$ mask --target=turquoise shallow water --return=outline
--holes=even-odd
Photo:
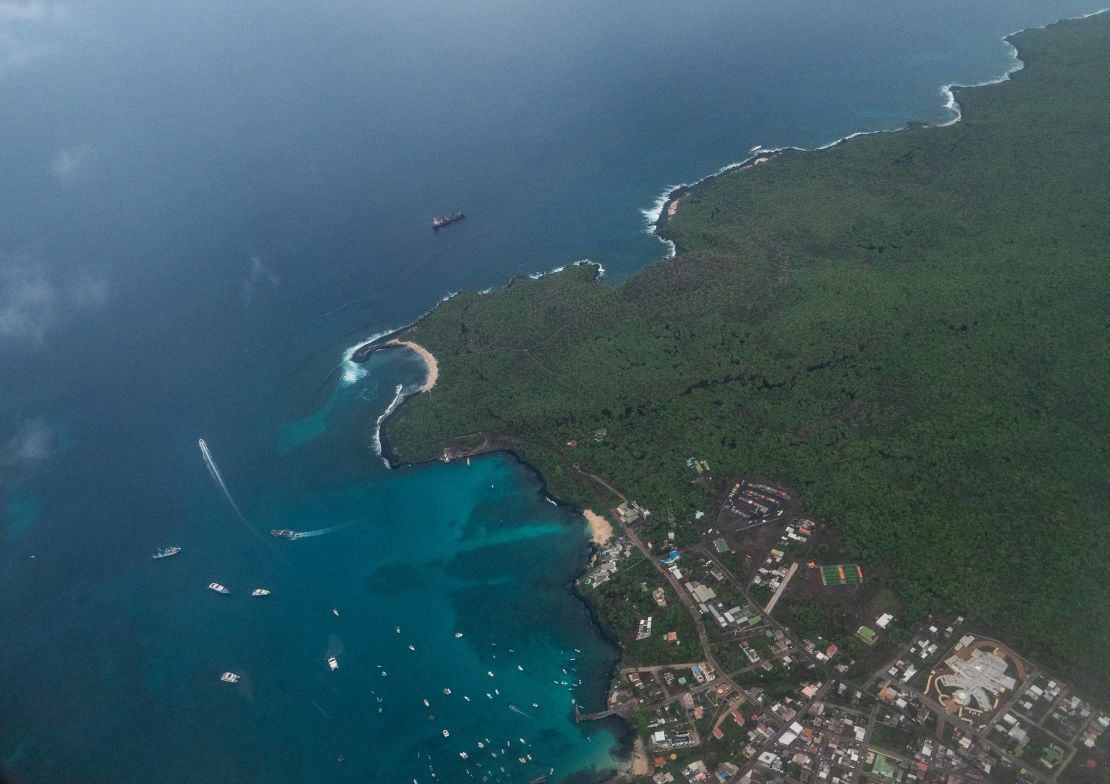
[[[592,256],[617,278],[659,258],[663,247],[643,232],[643,211],[667,185],[694,179],[746,156],[753,145],[821,145],[854,131],[952,119],[938,86],[994,78],[1014,64],[1001,34],[1097,8],[1089,0],[875,1],[776,0],[621,3],[334,3],[100,0],[46,3],[12,0],[0,12],[0,457],[0,773],[24,782],[247,782],[528,780],[554,768],[553,780],[596,776],[619,746],[614,726],[575,727],[570,700],[598,705],[615,655],[567,587],[588,554],[582,519],[543,500],[536,475],[507,458],[388,471],[373,450],[373,424],[401,384],[419,384],[422,368],[407,352],[376,355],[363,373],[343,364],[344,351],[369,334],[409,323],[451,290],[502,285],[509,277]],[[239,520],[202,461],[197,439],[205,438],[229,491],[252,529]],[[430,216],[461,207],[468,219],[442,232],[430,231]],[[332,532],[287,543],[264,533],[282,526]],[[153,563],[150,552],[168,544],[185,547],[180,556]],[[224,598],[204,589],[214,579],[233,590]],[[224,669],[244,676],[234,687],[218,681]],[[266,600],[246,595],[258,584],[274,590]]]

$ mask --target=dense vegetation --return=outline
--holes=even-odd
[[[387,426],[388,441],[403,460],[429,459],[443,444],[478,440],[478,433],[512,435],[515,449],[544,472],[555,492],[586,503],[596,490],[570,467],[577,462],[659,513],[669,509],[681,520],[715,503],[713,488],[692,483],[686,457],[706,458],[719,482],[741,473],[775,478],[799,492],[809,513],[837,523],[841,547],[863,562],[883,563],[911,612],[939,605],[970,614],[1033,658],[1065,676],[1086,676],[1079,690],[1110,695],[1102,651],[1110,634],[1110,548],[1107,544],[1110,431],[1110,14],[1019,34],[1016,40],[1027,68],[1000,85],[958,91],[965,118],[955,125],[860,137],[822,152],[786,152],[760,166],[712,179],[686,194],[664,231],[680,247],[677,258],[651,266],[618,286],[598,284],[592,266],[577,266],[539,280],[519,279],[495,295],[459,294],[407,332],[439,357],[440,377],[435,392],[409,400]]]

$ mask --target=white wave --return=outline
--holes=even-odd
[[[940,89],[941,94],[945,97],[945,108],[954,114],[953,118],[940,125],[945,126],[954,124],[962,118],[962,111],[955,94],[956,90],[960,88],[972,88],[998,84],[1009,80],[1013,74],[1024,69],[1025,63],[1021,60],[1019,51],[1011,39],[1015,36],[1027,30],[1042,29],[1062,21],[1069,21],[1085,19],[1110,11],[1110,6],[1073,17],[1068,17],[1047,24],[1022,29],[1004,35],[1001,40],[1009,47],[1013,63],[1002,75],[973,84],[953,83],[943,85]]]
[[[844,142],[861,136],[902,131],[904,127],[888,130],[881,129],[856,131],[815,148],[806,148],[794,146],[770,147],[756,145],[749,149],[749,157],[741,161],[728,164],[692,183],[669,186],[657,197],[650,208],[640,210],[645,222],[645,233],[655,235],[668,249],[666,258],[673,258],[676,251],[674,243],[657,235],[658,221],[667,202],[675,191],[684,187],[694,187],[711,178],[749,164],[757,157],[789,151],[809,152],[826,150]],[[1043,25],[1026,28],[1004,35],[1001,40],[1010,48],[1015,63],[1000,76],[972,84],[951,83],[941,87],[940,92],[945,98],[944,107],[955,114],[954,118],[940,125],[947,126],[959,121],[962,117],[954,89],[977,87],[1000,83],[1010,79],[1012,74],[1024,68],[1024,63],[1020,58],[1018,49],[1010,39],[1025,30],[1042,29],[1058,22],[1084,19],[1110,11],[1110,6],[1092,12],[1073,17],[1068,17]]]
[[[537,272],[528,274],[527,277],[533,280],[538,280],[548,275],[561,272],[565,269],[565,265],[561,265],[545,272]]]
[[[387,468],[391,468],[391,465],[387,458],[382,454],[382,447],[380,437],[382,425],[386,418],[392,414],[404,399],[407,395],[400,383],[395,387],[395,394],[393,399],[376,421],[372,438],[372,442],[375,453],[380,457]]]
[[[368,372],[362,364],[353,361],[353,356],[360,348],[398,330],[387,330],[372,335],[365,339],[345,349],[341,362],[341,380],[346,385],[351,385],[365,377]]]

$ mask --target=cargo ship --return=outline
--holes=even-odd
[[[444,227],[465,218],[465,214],[461,211],[458,211],[445,215],[432,218],[432,229],[438,229]]]

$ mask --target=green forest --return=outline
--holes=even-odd
[[[544,473],[554,493],[584,505],[611,502],[572,468],[594,472],[653,510],[689,521],[696,509],[712,512],[723,484],[740,475],[765,476],[798,492],[806,513],[836,525],[839,549],[864,564],[880,563],[911,614],[941,607],[961,613],[1063,677],[1082,678],[1081,690],[1110,698],[1110,672],[1101,663],[1110,632],[1110,548],[1107,544],[1110,432],[1110,14],[1016,35],[1025,68],[1000,84],[957,91],[964,118],[956,124],[863,136],[817,152],[785,151],[762,165],[714,177],[685,193],[663,230],[679,253],[613,285],[598,282],[596,266],[578,265],[537,280],[522,278],[491,294],[462,293],[404,332],[438,357],[440,376],[434,392],[409,399],[385,425],[388,444],[399,459],[414,462],[436,457],[442,447],[496,435]],[[690,455],[709,461],[718,484],[691,482]]]

